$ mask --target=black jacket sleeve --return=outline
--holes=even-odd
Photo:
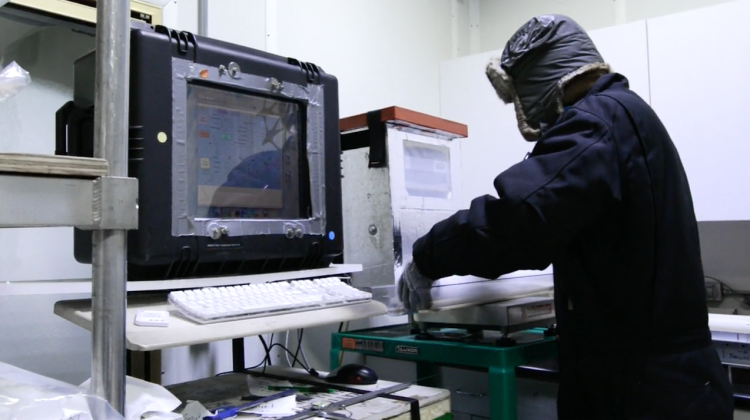
[[[500,174],[493,182],[499,197],[484,196],[474,199],[469,209],[460,211],[434,226],[429,233],[417,240],[413,248],[413,259],[422,274],[434,280],[453,275],[470,275],[491,279],[522,269],[544,269],[550,264],[556,251],[571,241],[579,231],[594,221],[619,195],[619,175],[617,150],[608,127],[601,119],[585,111],[574,108],[565,112],[559,121],[539,141],[529,157]]]

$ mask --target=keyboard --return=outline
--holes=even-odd
[[[310,280],[298,280],[220,287],[211,287],[192,290],[174,291],[169,294],[169,302],[175,306],[181,315],[200,324],[204,324],[306,311],[355,304],[370,301],[372,297],[371,293],[365,292],[351,286],[338,278],[333,277]]]

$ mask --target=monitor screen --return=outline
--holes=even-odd
[[[300,154],[302,112],[299,103],[237,91],[211,87],[198,84],[188,84],[188,120],[193,119],[192,142],[195,146],[195,167],[197,194],[196,212],[195,217],[204,218],[255,219],[259,218],[278,219],[298,219],[300,215]]]

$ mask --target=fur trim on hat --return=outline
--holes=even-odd
[[[514,106],[516,114],[517,122],[519,130],[526,141],[532,142],[537,141],[541,136],[541,130],[533,128],[528,124],[527,119],[519,96],[515,94],[514,101]]]
[[[516,96],[515,88],[512,82],[512,78],[501,68],[501,59],[497,57],[491,59],[486,68],[486,74],[495,91],[503,102],[507,104],[513,102]]]
[[[565,87],[575,78],[589,72],[600,70],[606,73],[611,73],[611,68],[608,63],[598,63],[592,63],[584,66],[566,75],[559,80],[557,84],[556,93],[557,110],[558,114],[562,114],[564,110],[563,100]]]
[[[500,67],[500,58],[492,58],[486,68],[486,74],[498,96],[504,103],[508,104],[512,102],[514,106],[519,130],[525,140],[532,142],[538,140],[541,136],[541,130],[533,128],[529,125],[522,104],[513,84],[513,79]],[[562,114],[564,110],[563,97],[564,90],[568,83],[575,78],[586,73],[597,70],[602,70],[608,73],[612,71],[608,63],[591,63],[580,68],[566,75],[558,81],[555,94],[558,114]]]
[[[541,134],[539,130],[533,128],[529,125],[519,97],[515,89],[512,78],[500,67],[500,58],[497,57],[490,60],[486,68],[486,74],[495,91],[501,100],[506,104],[513,103],[515,108],[517,121],[519,130],[524,138],[528,141],[537,141]]]

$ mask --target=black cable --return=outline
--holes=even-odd
[[[343,328],[344,322],[342,322],[339,324],[338,331],[340,333],[341,333]]]
[[[264,362],[266,362],[270,364],[270,349],[263,336],[259,335],[258,337],[262,343],[264,349],[265,355]]]
[[[268,355],[269,365],[273,364],[271,362],[271,360],[272,360],[270,355],[270,351],[271,347],[270,346],[274,345],[273,344],[275,333],[272,333],[270,338],[269,345],[269,357]]]
[[[266,354],[267,366],[272,366],[271,350],[273,345],[274,337],[275,333],[272,333],[270,337],[269,343],[267,347],[266,348],[265,341],[261,338],[262,339],[260,340],[264,342],[264,347]]]
[[[306,372],[315,377],[319,377],[318,372],[314,369],[304,365],[304,363],[297,358],[292,351],[280,343],[274,343],[270,346],[270,350],[271,349],[276,346],[281,348],[294,358],[294,363],[299,363],[300,365]],[[264,371],[263,373],[265,373],[265,369]]]
[[[304,329],[298,329],[297,332],[297,340],[298,340],[296,352],[294,354],[294,360],[292,366],[293,367],[297,362],[302,344],[302,340],[304,332]]]
[[[238,372],[232,371],[222,372],[215,375],[216,377],[220,376],[224,376],[229,374],[240,373],[245,373],[245,371],[247,371],[255,369],[259,367],[264,364],[266,360],[264,356],[262,361],[255,365],[251,367],[247,367],[242,371]]]
[[[293,366],[295,363],[299,363],[301,367],[305,370],[309,372],[310,370],[308,366],[305,366],[303,362],[290,350],[282,344],[280,343],[275,343],[270,347],[272,348],[276,346],[280,347],[281,349],[285,351],[292,357],[293,357]]]
[[[267,350],[262,360],[257,364],[251,367],[245,367],[243,371],[244,372],[245,371],[255,369],[266,363],[268,358],[268,352]],[[235,373],[242,373],[242,372],[228,371],[226,372],[222,372],[215,375],[216,376],[222,376]],[[266,345],[265,341],[262,336],[258,336],[263,344],[266,349]]]
[[[315,369],[311,369],[298,359],[296,354],[295,354],[281,343],[273,343],[273,333],[270,340],[271,345],[268,345],[262,336],[258,336],[264,347],[265,351],[265,355],[261,362],[251,367],[246,367],[243,371],[239,372],[229,371],[216,374],[215,376],[222,376],[234,373],[248,373],[247,371],[253,370],[263,365],[264,368],[263,373],[265,373],[265,368],[270,360],[270,354],[273,348],[277,346],[281,348],[294,358],[293,367],[295,363],[299,363],[302,368],[308,373],[317,378],[319,375]],[[302,333],[305,330],[301,330]]]

